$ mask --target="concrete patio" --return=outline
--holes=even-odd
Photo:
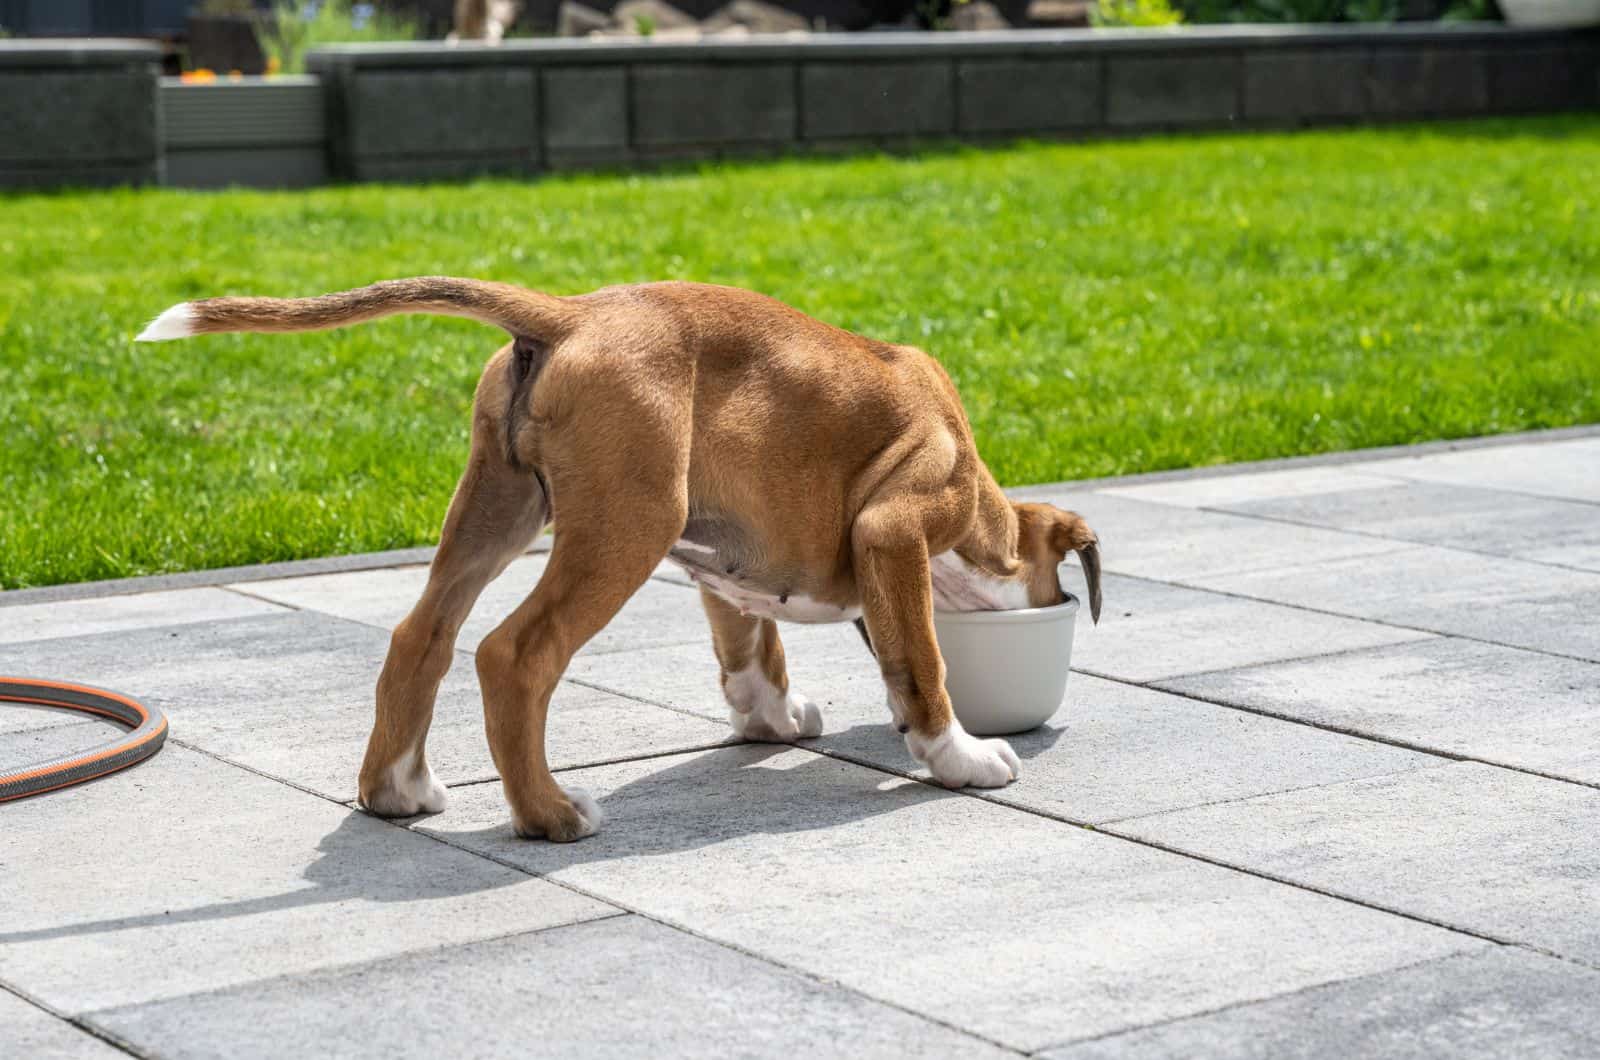
[[[351,808],[387,630],[408,610],[425,578],[424,551],[0,595],[0,673],[76,680],[127,692],[167,711],[173,738],[155,759],[110,779],[0,807],[0,1057],[191,1056],[850,1056],[1255,1057],[1600,1056],[1600,431],[1577,431],[1016,491],[1078,510],[1101,532],[1108,574],[1102,625],[1080,624],[1068,697],[1050,726],[1013,740],[1025,768],[1002,792],[948,792],[923,782],[889,724],[874,665],[850,627],[785,627],[792,682],[823,707],[826,735],[797,747],[737,744],[729,737],[705,624],[688,585],[664,568],[573,664],[551,710],[551,763],[599,799],[609,818],[600,835],[566,847],[513,839],[485,743],[470,650],[539,577],[543,555],[519,559],[479,602],[439,698],[429,749],[453,803],[435,817],[386,823]],[[0,704],[0,764],[39,758],[103,741],[102,724]]]

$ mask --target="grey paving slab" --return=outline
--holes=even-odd
[[[1250,714],[1085,675],[1072,676],[1066,705],[1045,727],[1007,738],[1023,761],[1022,776],[1007,788],[982,793],[993,801],[1078,822],[1097,824],[1151,813],[1436,766],[1437,757]],[[824,735],[813,746],[885,769],[925,775],[908,757],[902,738],[884,723]]]
[[[0,733],[0,772],[53,759],[103,745],[116,739],[126,730],[116,726],[95,721],[81,721],[47,727]]]
[[[1357,530],[1398,540],[1485,552],[1530,561],[1565,565],[1600,571],[1600,511],[1595,505],[1522,494],[1427,482],[1391,480],[1391,485],[1301,496],[1225,501],[1220,506],[1229,511],[1339,529]]]
[[[1191,579],[1194,585],[1274,601],[1593,660],[1600,660],[1600,574],[1429,546],[1409,546],[1379,555],[1299,563],[1270,570],[1201,575]]]
[[[609,817],[606,830],[577,844],[558,846],[513,839],[496,791],[468,788],[451,811],[416,826],[660,919],[1024,1050],[1122,1029],[1472,948],[1480,943],[1457,934],[796,749],[746,746],[582,770],[569,776],[599,798]]]
[[[280,606],[217,588],[197,588],[101,598],[13,606],[0,609],[0,644],[13,644],[67,636],[181,624],[205,624],[282,611]],[[51,676],[22,673],[17,676]]]
[[[945,1056],[998,1057],[1014,1055],[975,1038],[662,925],[632,915],[473,944],[336,971],[321,972],[132,1008],[95,1013],[91,1021],[143,1049],[168,1057],[282,1057],[287,1055],[389,1058],[414,1055],[492,1057],[598,1057]]]
[[[1283,997],[1051,1051],[1043,1055],[1054,1060],[1139,1060],[1182,1056],[1191,1060],[1313,1060],[1332,1056],[1383,1057],[1389,1060],[1432,1060],[1439,1057],[1480,1060],[1520,1057],[1585,1060],[1600,1054],[1600,972],[1510,947],[1434,960],[1412,967],[1322,986]]]
[[[1096,822],[1311,785],[1437,765],[1439,758],[1081,674],[1071,676],[1063,706],[1045,727],[1009,739],[1024,762],[1020,780],[1005,789],[984,794],[995,801],[1077,821]],[[825,636],[805,635],[785,641],[791,686],[814,700],[824,712],[824,736],[809,745],[906,775],[924,775],[891,725],[877,668],[849,626]],[[584,679],[720,720],[727,718],[715,665],[682,648],[663,648],[628,656],[604,656],[582,666]]]
[[[0,701],[0,737],[32,730],[57,728],[67,725],[90,724],[112,724],[93,715],[59,708],[52,708],[4,701]],[[0,655],[5,655],[5,649],[0,646]]]
[[[1159,580],[1190,581],[1206,576],[1274,568],[1293,563],[1312,563],[1348,557],[1373,555],[1405,546],[1391,541],[1311,527],[1302,527],[1216,512],[1193,510],[1099,492],[1085,492],[1046,486],[1009,491],[1015,498],[1047,501],[1080,513],[1100,535],[1103,567],[1108,571]]]
[[[57,674],[120,689],[168,712],[173,738],[343,802],[355,798],[357,775],[373,720],[375,687],[389,644],[385,631],[312,611],[281,611],[273,616],[204,626],[171,627],[0,647],[0,671],[19,668]],[[725,726],[565,682],[553,697],[548,724],[548,752],[554,768],[715,744],[731,737]],[[446,785],[496,777],[486,741],[481,698],[471,656],[461,653],[440,687],[428,744],[429,762]]]
[[[1112,825],[1114,830],[1507,941],[1520,942],[1597,965],[1600,959],[1600,850],[1600,791],[1476,763],[1458,764],[1165,814]]]
[[[1351,466],[1371,473],[1482,488],[1492,488],[1600,503],[1600,438],[1590,437],[1543,443],[1472,449],[1466,451],[1401,457]]]
[[[1348,492],[1396,485],[1396,479],[1338,466],[1313,465],[1301,468],[1244,472],[1109,487],[1100,491],[1107,495],[1193,508],[1231,506],[1250,501],[1318,495],[1331,492]]]
[[[170,743],[154,759],[110,778],[6,806],[0,873],[6,881],[6,911],[0,922],[0,978],[65,1013],[129,1004],[609,915],[608,906]]]
[[[0,1056],[38,1060],[117,1060],[127,1055],[90,1034],[6,991],[0,989]]]
[[[1084,619],[1076,626],[1072,658],[1074,668],[1105,676],[1141,682],[1280,659],[1418,640],[1431,634],[1152,581],[1110,575],[1104,579],[1105,610],[1098,626]]]
[[[877,665],[851,624],[797,625],[779,625],[791,688],[813,699],[821,708],[830,731],[852,722],[889,721],[884,689]],[[718,663],[710,645],[661,646],[612,655],[575,658],[566,675],[569,679],[726,723],[728,710],[720,689]]]
[[[391,629],[409,612],[419,597],[428,577],[425,566],[252,583],[243,589],[277,602]],[[586,653],[612,652],[666,643],[702,643],[710,647],[710,636],[697,594],[653,579],[640,588],[619,614],[582,650]],[[548,558],[542,554],[519,558],[485,590],[461,631],[457,647],[470,651],[532,592]]]
[[[1600,786],[1600,664],[1451,638],[1442,639],[1176,679],[1160,685],[1182,693],[1503,764]]]

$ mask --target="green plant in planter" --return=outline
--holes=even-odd
[[[1100,0],[1090,13],[1091,24],[1097,27],[1157,27],[1177,25],[1184,22],[1183,13],[1175,8],[1166,0]]]
[[[349,0],[277,0],[270,16],[263,20],[259,37],[274,70],[284,73],[303,73],[305,56],[310,49],[325,44],[367,41],[412,41],[422,38],[421,27],[417,21],[369,3],[353,3]]]

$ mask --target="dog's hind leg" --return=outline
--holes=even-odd
[[[549,426],[540,440],[558,527],[547,567],[533,593],[483,641],[476,655],[490,745],[518,835],[568,842],[596,832],[600,822],[599,806],[579,790],[564,791],[551,776],[544,747],[548,701],[572,656],[605,625],[647,579],[681,534],[689,514],[687,477],[690,423],[687,404],[660,390],[649,400],[634,400],[615,385],[599,388],[579,382],[573,388],[586,396],[582,407]]]
[[[712,629],[714,646],[721,670],[721,686],[730,710],[730,722],[736,734],[749,741],[786,742],[822,735],[822,715],[814,703],[789,689],[783,645],[775,621],[741,614],[738,609],[702,586],[701,599]]]
[[[532,471],[515,469],[508,463],[498,417],[503,399],[491,384],[500,356],[491,365],[476,402],[470,456],[448,511],[423,595],[394,631],[377,689],[377,710],[359,780],[360,803],[380,816],[402,816],[442,810],[446,793],[426,762],[425,742],[439,685],[451,665],[458,631],[484,587],[529,545],[548,519],[548,502],[538,478]]]

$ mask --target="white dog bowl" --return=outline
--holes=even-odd
[[[1000,735],[1022,732],[1040,726],[1054,714],[1063,701],[1070,667],[1070,658],[1079,600],[1069,594],[1065,603],[1049,607],[1004,611],[934,612],[935,632],[947,670],[945,684],[956,716],[968,732],[978,735]]]

